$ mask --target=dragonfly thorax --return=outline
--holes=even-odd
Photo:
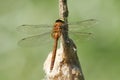
[[[61,35],[62,28],[60,27],[64,25],[63,24],[62,22],[56,22],[53,27],[52,34],[51,34],[54,39],[58,39]]]

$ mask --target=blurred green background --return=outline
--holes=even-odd
[[[20,34],[17,33],[16,29],[19,25],[26,24],[53,24],[55,20],[59,18],[58,11],[58,0],[0,0],[0,80],[40,80],[44,77],[43,64],[48,54],[51,50],[51,46],[47,46],[47,44],[44,48],[43,46],[29,49],[30,48],[22,48],[17,45],[17,43],[21,38]],[[93,18],[98,20],[98,24],[93,28],[90,29],[90,32],[93,32],[96,38],[82,43],[77,43],[78,50],[78,54],[81,64],[84,75],[86,80],[120,80],[120,1],[118,0],[68,0],[69,12],[69,21],[72,21],[70,22],[81,20]]]

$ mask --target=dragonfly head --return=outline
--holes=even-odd
[[[58,19],[54,22],[59,22],[64,23],[64,20],[62,19]]]

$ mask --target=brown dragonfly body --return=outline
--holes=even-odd
[[[64,23],[64,21],[58,19],[58,21],[57,19],[53,27],[53,32],[52,30],[51,36],[52,36],[54,40],[54,44],[52,56],[51,61],[50,70],[52,70],[53,69],[55,60],[57,47],[58,43],[58,39],[59,39],[61,35],[62,30],[61,26],[62,27]]]
[[[31,34],[34,36],[27,37],[22,39],[17,43],[21,46],[24,46],[29,47],[38,46],[42,45],[43,42],[44,44],[43,39],[44,41],[47,36],[47,40],[49,36],[50,38],[49,33],[50,35],[51,26],[44,24],[46,25],[42,25],[42,24],[40,25],[22,25],[17,28],[18,31],[22,33],[24,33]],[[68,31],[65,26],[65,24],[63,20],[59,19],[57,20],[56,21],[53,27],[51,35],[54,40],[53,53],[51,58],[50,71],[54,70],[53,69],[55,60],[57,47],[58,43],[58,41],[61,35],[65,33],[62,32]],[[82,32],[79,31],[84,30],[85,30],[89,28],[94,24],[96,23],[96,20],[94,19],[87,19],[89,20],[80,21],[72,23],[69,24],[69,28],[69,32],[73,32],[73,33],[78,35],[80,37],[84,36],[83,37],[83,38],[85,37],[89,37],[90,35],[90,33]],[[71,25],[75,26],[74,27],[70,26]],[[34,33],[36,34],[34,35],[33,35]]]

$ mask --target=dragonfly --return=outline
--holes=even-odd
[[[53,37],[54,42],[52,55],[51,59],[50,70],[51,72],[52,70],[53,69],[55,60],[57,47],[58,45],[58,41],[61,36],[62,30],[64,26],[65,28],[65,25],[69,25],[68,32],[69,33],[77,33],[79,35],[89,36],[92,34],[90,33],[84,32],[80,32],[81,30],[85,30],[90,28],[98,21],[94,19],[90,19],[76,22],[71,23],[67,23],[67,24],[63,21],[65,20],[59,19],[57,20],[56,20],[52,28],[52,25],[43,24],[39,25],[22,25],[17,28],[18,31],[24,33],[28,33],[32,34],[32,36],[26,37],[22,39],[18,42],[18,45],[23,46],[27,46],[27,47],[31,46],[42,45],[40,44],[44,42],[43,41],[48,40],[50,39],[48,38],[47,38],[44,40],[44,39],[47,34],[47,37],[50,36],[49,34],[51,34],[52,39]]]

